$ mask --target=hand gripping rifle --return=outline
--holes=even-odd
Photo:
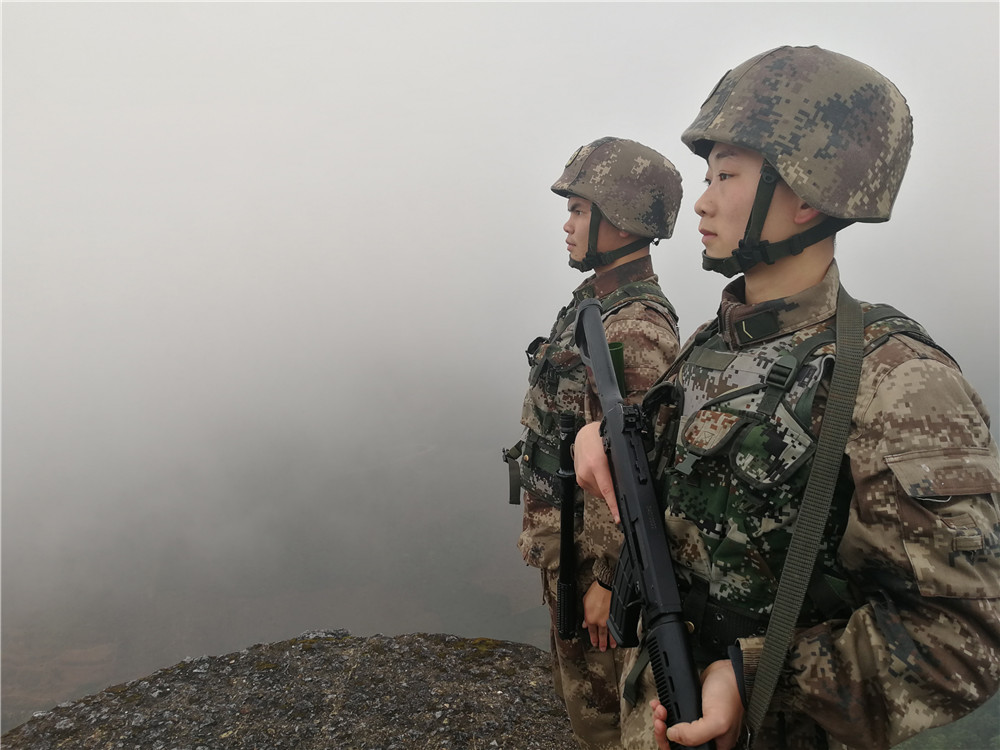
[[[662,512],[658,504],[641,434],[641,411],[638,406],[625,404],[619,392],[604,330],[600,302],[591,298],[580,305],[576,329],[576,342],[584,362],[592,372],[604,416],[601,431],[612,475],[624,539],[614,578],[609,630],[619,645],[630,647],[638,645],[638,617],[642,615],[647,649],[659,699],[668,712],[668,724],[691,722],[701,718],[701,685],[690,647],[688,628],[682,617],[681,602],[666,535]],[[699,746],[703,750],[714,750],[714,742]]]

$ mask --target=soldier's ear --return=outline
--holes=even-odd
[[[797,208],[793,219],[796,224],[802,225],[811,223],[823,217],[822,213],[805,202],[800,202]]]

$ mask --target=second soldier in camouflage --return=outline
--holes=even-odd
[[[557,632],[557,583],[560,561],[560,481],[557,477],[560,414],[571,413],[577,427],[601,418],[599,403],[574,342],[576,310],[581,301],[597,297],[603,304],[607,339],[624,344],[625,397],[635,404],[672,363],[678,344],[676,316],[654,275],[648,248],[653,241],[670,237],[681,200],[681,178],[672,164],[659,153],[635,141],[604,137],[575,151],[552,190],[566,199],[569,218],[564,226],[571,266],[582,271],[595,270],[573,293],[570,302],[560,310],[549,336],[539,337],[528,347],[529,379],[521,417],[523,439],[506,453],[514,471],[515,493],[523,492],[523,530],[517,543],[526,563],[541,570],[543,601],[550,607],[554,683],[566,706],[577,742],[589,750],[607,750],[620,747],[618,683],[625,654],[609,637],[606,626],[613,573],[622,539],[603,500],[577,490],[574,534],[577,604],[581,619],[576,637],[562,639]]]

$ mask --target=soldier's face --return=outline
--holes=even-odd
[[[569,217],[563,227],[566,237],[567,248],[573,260],[582,261],[587,253],[591,212],[591,202],[571,195],[567,202],[567,209]]]
[[[590,230],[592,202],[572,195],[567,202],[569,217],[563,227],[566,234],[567,247],[572,259],[582,261],[587,253]],[[601,253],[617,249],[625,244],[625,239],[632,237],[627,233],[618,230],[602,217],[598,231],[597,252]]]
[[[728,258],[743,239],[758,185],[763,158],[760,153],[739,147],[716,143],[709,156],[705,191],[695,204],[695,211],[701,218],[699,228],[707,256],[715,258]],[[760,238],[773,242],[785,239],[801,231],[802,227],[795,221],[796,211],[801,204],[800,200],[783,182],[778,182]]]

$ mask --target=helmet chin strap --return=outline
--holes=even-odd
[[[597,253],[598,232],[603,215],[596,205],[592,203],[587,252],[583,259],[578,261],[570,258],[569,265],[573,268],[583,272],[587,272],[599,267],[607,265],[629,254],[650,244],[651,240],[647,238],[640,238],[622,247],[612,251],[601,253]]]
[[[773,243],[760,238],[774,192],[780,178],[775,168],[765,161],[762,166],[754,201],[745,231],[744,239],[739,242],[739,247],[727,258],[712,258],[702,251],[702,263],[703,269],[720,273],[728,278],[745,272],[762,261],[769,265],[781,258],[799,254],[806,248],[834,234],[843,228],[853,223],[853,220],[826,217],[818,224],[796,235]]]

